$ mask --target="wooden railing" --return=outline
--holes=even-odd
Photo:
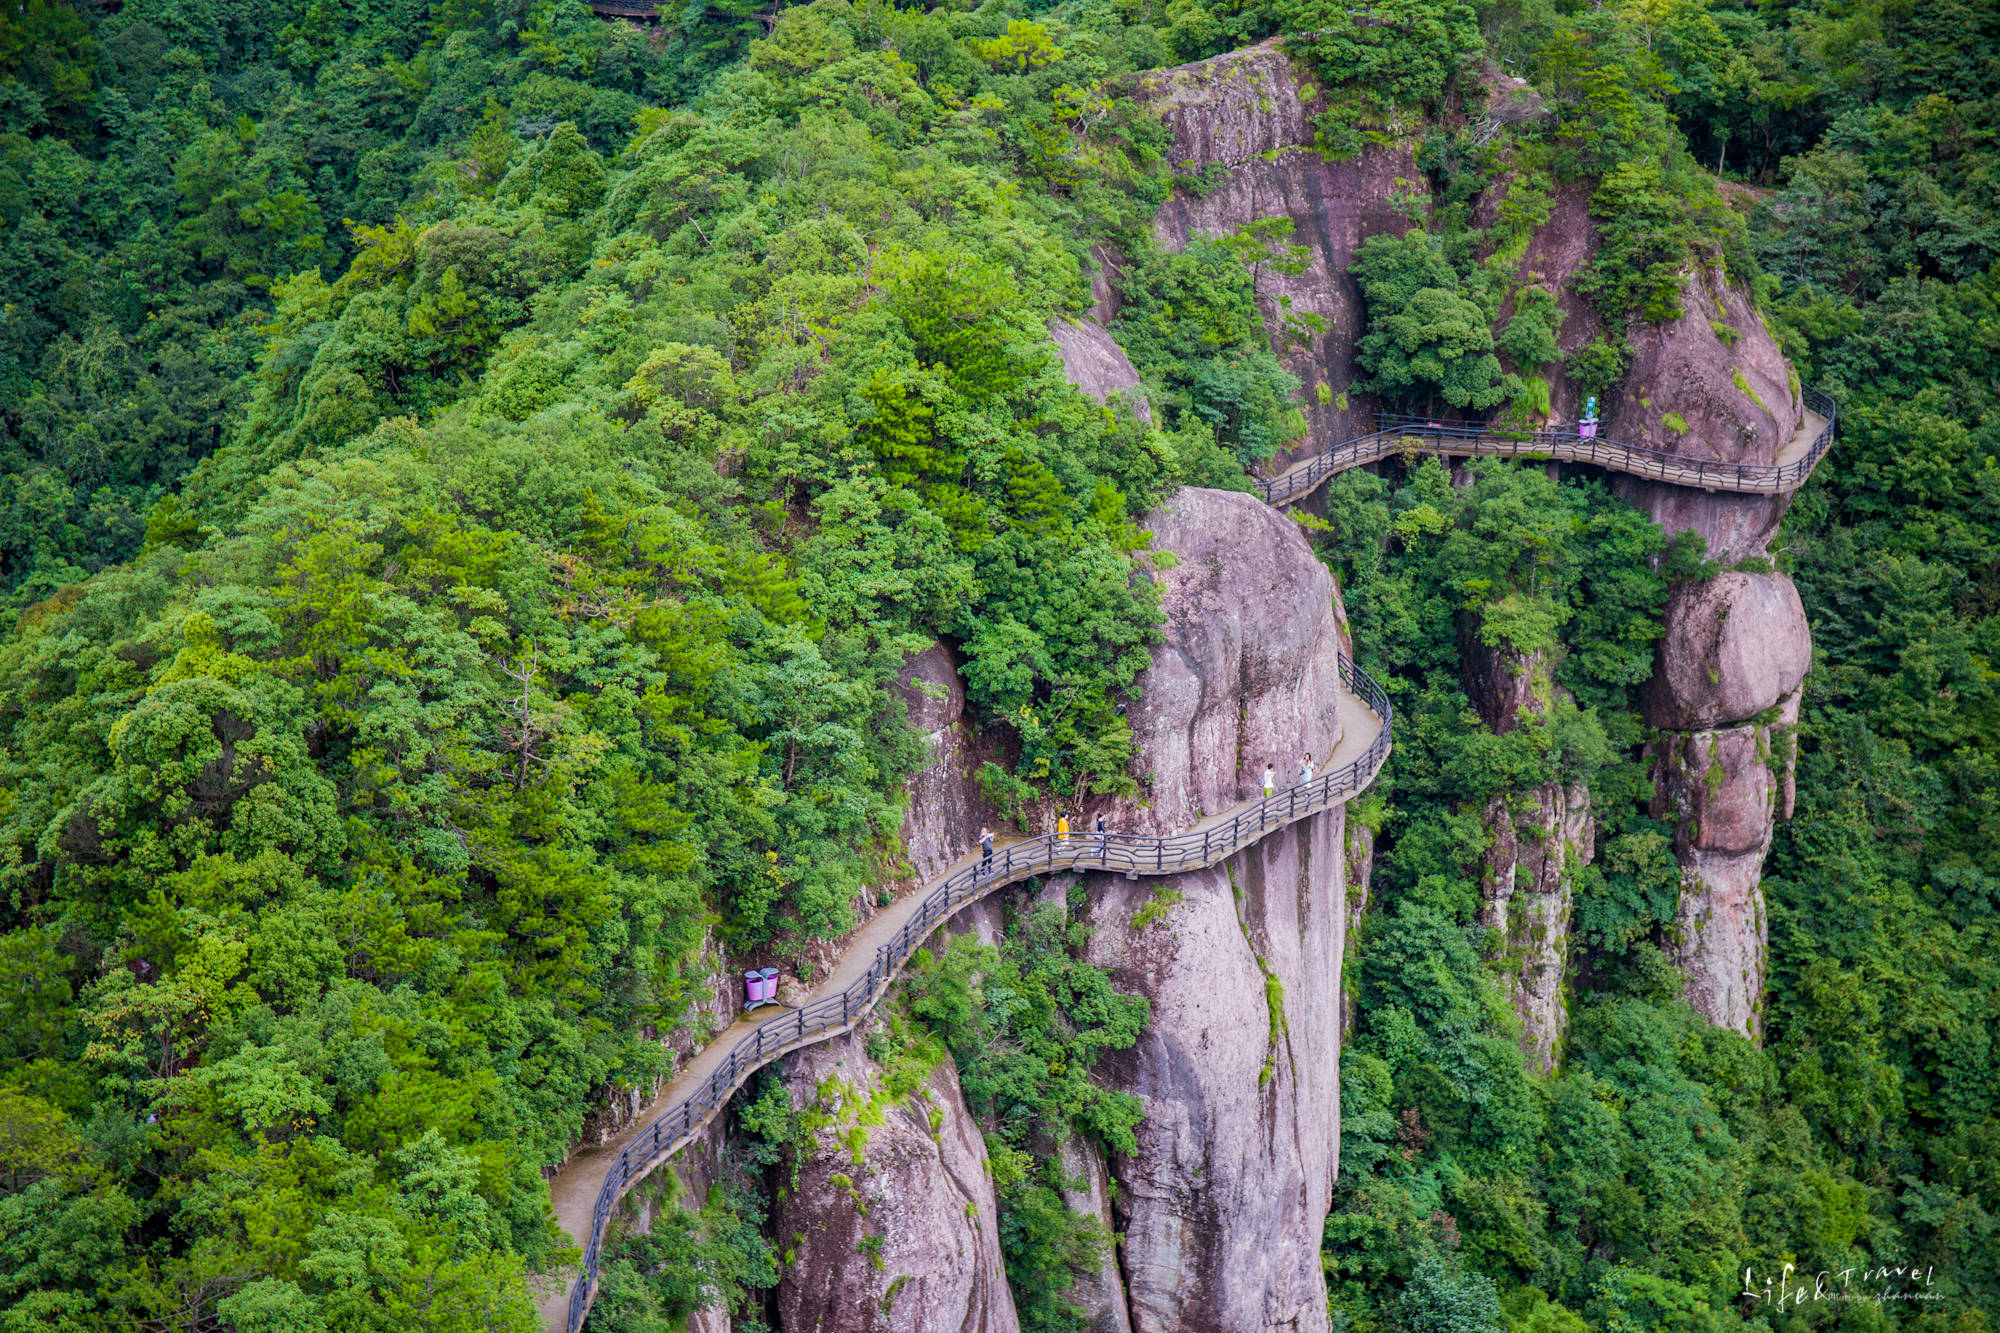
[[[1381,724],[1365,751],[1344,765],[1248,805],[1228,820],[1181,834],[1153,836],[1084,831],[1030,838],[995,850],[991,858],[948,876],[929,891],[916,915],[878,948],[867,972],[840,992],[771,1018],[740,1040],[710,1076],[634,1137],[619,1154],[596,1199],[581,1274],[571,1293],[566,1326],[570,1333],[580,1329],[593,1297],[604,1235],[616,1202],[628,1186],[686,1145],[722,1108],[753,1072],[788,1052],[851,1030],[880,1000],[925,939],[944,921],[967,905],[1006,885],[1060,871],[1103,871],[1152,876],[1174,874],[1214,865],[1282,828],[1352,798],[1371,782],[1392,748],[1392,709],[1385,693],[1343,653],[1338,660],[1339,679],[1369,707]]]

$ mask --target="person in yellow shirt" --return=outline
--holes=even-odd
[[[1056,827],[1056,838],[1058,842],[1066,841],[1069,835],[1069,824],[1066,811],[1060,813],[1058,819]]]

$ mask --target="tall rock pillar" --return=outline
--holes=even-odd
[[[1672,821],[1683,882],[1674,948],[1690,1004],[1716,1023],[1759,1037],[1767,939],[1761,873],[1776,819],[1790,816],[1799,687],[1810,664],[1811,642],[1803,607],[1789,578],[1780,573],[1726,572],[1707,582],[1684,585],[1673,594],[1644,706],[1646,721],[1658,730],[1652,746],[1655,787],[1653,814]]]
[[[1111,1220],[1120,1236],[1116,1280],[1090,1283],[1093,1328],[1109,1333],[1313,1333],[1328,1326],[1320,1244],[1338,1160],[1341,981],[1348,844],[1344,809],[1332,808],[1275,832],[1218,866],[1173,877],[1087,876],[1081,917],[1092,929],[1088,954],[1123,989],[1149,998],[1152,1020],[1137,1046],[1105,1057],[1104,1080],[1144,1101],[1135,1152],[1111,1155]],[[1159,575],[1168,624],[1131,714],[1145,801],[1112,810],[1115,829],[1183,829],[1258,792],[1267,763],[1288,784],[1308,750],[1323,771],[1365,718],[1343,708],[1338,663],[1346,635],[1334,582],[1291,520],[1240,492],[1182,489],[1145,524],[1179,562]]]
[[[1565,999],[1567,952],[1575,870],[1593,859],[1595,834],[1588,790],[1580,784],[1555,782],[1525,791],[1505,793],[1490,800],[1482,813],[1490,838],[1482,887],[1481,924],[1498,933],[1501,975],[1522,1028],[1523,1050],[1544,1070],[1555,1065],[1566,1032],[1568,1009]],[[1558,661],[1543,653],[1526,654],[1489,646],[1469,635],[1463,653],[1467,691],[1490,731],[1503,735],[1529,719],[1543,717],[1562,691],[1553,678]]]
[[[1812,644],[1802,605],[1788,577],[1772,569],[1767,548],[1791,497],[1710,492],[1622,476],[1616,489],[1670,533],[1696,532],[1725,573],[1674,591],[1643,705],[1645,720],[1658,731],[1652,746],[1656,815],[1674,820],[1683,885],[1673,946],[1689,1003],[1716,1023],[1759,1036],[1767,934],[1760,874],[1775,820],[1789,812],[1792,733]],[[1606,414],[1604,436],[1673,454],[1682,459],[1769,466],[1791,455],[1816,432],[1795,375],[1744,292],[1716,271],[1695,274],[1682,295],[1682,317],[1634,330],[1632,367]]]

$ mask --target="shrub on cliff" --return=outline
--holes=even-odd
[[[1357,251],[1350,272],[1361,289],[1368,311],[1368,330],[1356,345],[1356,358],[1366,375],[1357,386],[1421,411],[1436,409],[1440,403],[1461,410],[1484,411],[1520,394],[1521,379],[1501,368],[1487,311],[1464,292],[1461,281],[1439,238],[1420,227],[1400,236],[1380,235],[1368,238]]]

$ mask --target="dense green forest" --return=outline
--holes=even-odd
[[[1300,427],[1251,293],[1266,234],[1161,253],[1149,222],[1181,179],[1129,76],[1277,35],[1332,89],[1320,150],[1338,158],[1419,126],[1418,229],[1363,251],[1363,389],[1400,403],[1532,412],[1552,373],[1608,390],[1624,370],[1615,336],[1556,364],[1553,302],[1500,273],[1553,184],[1586,180],[1605,247],[1579,284],[1612,326],[1670,316],[1691,267],[1717,261],[1750,287],[1801,374],[1841,400],[1842,443],[1796,502],[1782,543],[1819,645],[1800,735],[1799,808],[1769,862],[1772,980],[1762,1050],[1687,1010],[1658,946],[1677,891],[1666,831],[1644,817],[1635,697],[1670,582],[1713,570],[1593,483],[1492,466],[1455,489],[1435,465],[1342,477],[1326,500],[1322,550],[1341,576],[1363,663],[1390,685],[1405,721],[1378,799],[1380,892],[1355,954],[1361,1021],[1342,1074],[1343,1168],[1324,1248],[1337,1326],[1355,1329],[1989,1329],[2000,1302],[2000,716],[1992,664],[2000,645],[2000,14],[1966,3],[1333,0],[671,6],[658,28],[603,22],[576,0],[386,0],[382,3],[8,0],[0,18],[0,807],[0,1329],[529,1329],[528,1276],[572,1261],[542,1183],[603,1091],[654,1078],[724,949],[798,958],[896,870],[901,779],[920,760],[889,688],[905,653],[942,637],[961,647],[970,701],[1018,759],[985,775],[998,800],[1132,790],[1123,703],[1159,632],[1143,513],[1177,484],[1233,486]],[[999,950],[955,949],[918,970],[895,1018],[904,1070],[953,1054],[992,1138],[1010,1277],[1028,1327],[1076,1328],[1064,1289],[1107,1239],[1066,1214],[1036,1147],[1069,1131],[1118,1147],[1135,1111],[1082,1076],[1144,1024],[1056,921],[1026,916]],[[1524,1069],[1475,924],[1479,800],[1555,778],[1589,780],[1604,842],[1578,890],[1579,977],[1567,1063],[1547,1077]],[[598,1324],[652,1333],[720,1294],[752,1317],[774,1270],[756,1194],[735,1190],[616,1255]],[[1072,390],[1046,348],[1046,321],[1087,306],[1090,246],[1126,254],[1118,336],[1149,381],[1156,428]],[[1499,738],[1468,713],[1455,622],[1470,606],[1515,648],[1556,652],[1576,707]],[[1775,1309],[1733,1299],[1741,1270],[1934,1264],[1943,1300]],[[749,1167],[780,1179],[801,1131],[773,1074],[741,1099]],[[1554,115],[1486,138],[1475,132],[1482,59],[1533,80]],[[1003,1048],[1077,1071],[1046,1086]]]

